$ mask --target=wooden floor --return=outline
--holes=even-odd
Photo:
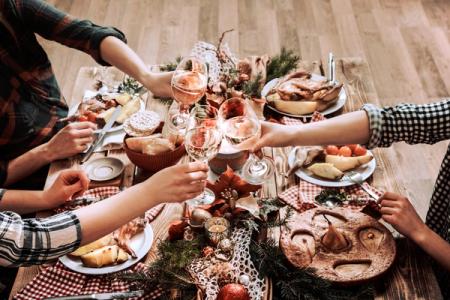
[[[327,53],[331,51],[338,57],[360,57],[368,62],[374,79],[378,98],[384,106],[402,102],[427,103],[450,95],[450,0],[286,0],[282,1],[258,0],[241,1],[235,0],[173,0],[169,1],[139,0],[50,0],[56,7],[78,17],[89,19],[98,24],[115,26],[126,34],[130,46],[148,63],[160,63],[170,61],[178,55],[186,55],[198,39],[216,43],[221,32],[231,28],[236,29],[225,38],[238,56],[278,53],[282,46],[295,50],[304,60],[326,60]],[[415,199],[420,216],[425,215],[435,179],[448,142],[443,142],[432,146],[411,146],[401,143],[394,146],[393,161],[398,162],[398,172],[405,178],[410,178],[404,183],[405,189],[396,191]],[[86,55],[45,40],[42,44],[48,52],[61,87],[66,97],[70,102],[75,77],[80,66],[96,65],[94,61]]]

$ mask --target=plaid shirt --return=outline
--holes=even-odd
[[[81,229],[78,218],[71,212],[66,212],[44,219],[23,219],[17,214],[13,212],[0,212],[0,266],[5,266],[10,267],[32,265],[43,263],[57,258],[73,251],[79,246],[81,239]]]
[[[410,144],[416,144],[420,143],[433,144],[440,141],[450,139],[450,99],[446,99],[441,102],[422,105],[402,104],[393,107],[389,107],[381,109],[369,104],[362,107],[369,115],[371,135],[368,146],[369,148],[378,147],[387,147],[395,142],[404,141]],[[443,160],[438,177],[436,181],[434,189],[426,219],[426,224],[450,244],[450,145]],[[450,297],[449,289],[450,273],[436,264],[435,272],[441,287],[444,298]]]
[[[114,28],[97,26],[89,21],[76,19],[58,10],[45,2],[38,0],[0,0],[0,187],[6,179],[7,162],[36,146],[47,141],[61,128],[56,125],[56,120],[67,115],[67,106],[62,96],[48,57],[36,39],[36,33],[45,38],[88,53],[100,64],[107,65],[101,58],[99,48],[101,41],[108,36],[114,36],[125,41],[124,34]]]

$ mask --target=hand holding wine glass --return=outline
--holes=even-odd
[[[247,150],[249,149],[248,145],[254,144],[259,138],[261,134],[261,124],[256,114],[251,107],[246,99],[234,97],[227,100],[222,104],[219,110],[219,116],[221,129],[228,142],[235,147],[242,150]],[[261,184],[272,175],[273,175],[275,166],[272,160],[267,157],[259,158],[252,153],[251,157],[247,161],[243,167],[242,171],[244,179],[248,182],[254,184]]]

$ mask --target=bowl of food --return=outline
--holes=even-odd
[[[153,130],[145,128],[145,130],[136,127],[134,123],[126,124],[124,128],[127,134],[124,138],[124,149],[130,161],[143,170],[153,173],[173,165],[177,163],[185,153],[185,149],[184,144],[176,144],[161,134],[164,122],[158,122]],[[143,135],[142,132],[151,133],[147,135]],[[148,121],[143,123],[149,124]],[[131,121],[134,118],[130,118]]]

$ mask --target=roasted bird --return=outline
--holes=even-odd
[[[144,218],[137,218],[124,225],[115,231],[114,231],[113,235],[119,247],[124,250],[134,258],[138,257],[130,246],[131,238],[135,235],[143,231],[146,225],[146,222]]]

